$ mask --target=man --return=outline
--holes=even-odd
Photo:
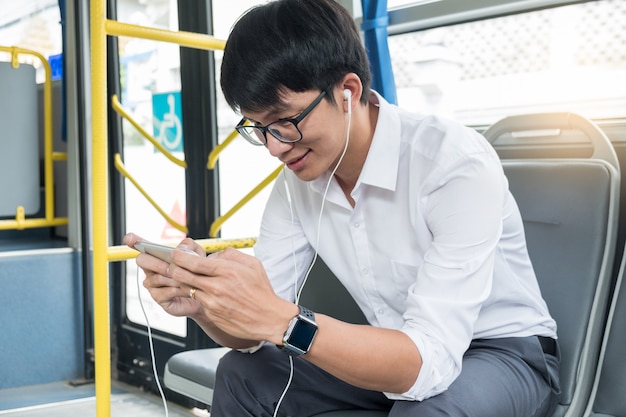
[[[261,145],[286,165],[267,202],[254,257],[230,249],[204,258],[176,251],[171,265],[144,254],[136,259],[147,275],[144,285],[169,314],[192,317],[217,343],[234,348],[219,364],[211,416],[308,416],[331,410],[352,409],[390,410],[389,416],[451,416],[510,417],[549,416],[558,402],[558,350],[555,325],[543,300],[526,249],[522,220],[495,152],[481,135],[456,123],[438,118],[409,113],[391,105],[370,89],[369,63],[351,14],[331,0],[278,0],[251,9],[236,23],[226,44],[220,81],[227,102],[244,117],[237,129],[251,143]],[[371,325],[352,325],[298,306],[299,295],[308,278],[309,266],[319,254],[357,302]],[[203,254],[202,249],[188,238],[180,246]],[[125,241],[132,246],[137,238],[130,234]]]

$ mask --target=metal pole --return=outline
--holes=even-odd
[[[106,60],[106,47],[105,18],[106,0],[92,0],[90,12],[91,30],[90,38],[91,46],[92,125],[92,210],[93,232],[94,309],[95,390],[96,396],[96,417],[110,417],[111,375],[110,330],[110,298],[108,281],[107,236],[107,139]]]

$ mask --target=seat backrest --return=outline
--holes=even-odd
[[[357,324],[367,324],[368,322],[363,313],[347,290],[343,285],[328,268],[321,258],[318,257],[311,272],[311,278],[304,287],[300,299],[301,304],[306,306],[314,311],[328,315],[346,322]]]
[[[600,364],[593,388],[588,410],[585,414],[586,417],[626,417],[626,355],[624,349],[626,345],[626,283],[624,283],[624,274],[626,274],[626,251],[622,258],[608,319],[600,357]]]
[[[518,204],[524,223],[528,249],[543,295],[557,324],[562,357],[560,374],[562,389],[561,404],[555,415],[581,416],[589,397],[595,372],[611,285],[611,275],[614,255],[619,197],[619,165],[610,141],[591,121],[569,112],[508,117],[495,124],[483,133],[498,151],[498,139],[503,138],[509,156],[515,157],[515,148],[526,156],[521,159],[502,159],[510,189]],[[593,149],[589,158],[540,158],[542,147],[570,143],[562,137],[564,132],[581,131],[587,138]],[[528,150],[520,150],[533,146],[536,156],[528,157]]]
[[[37,86],[34,66],[26,64],[21,64],[16,68],[9,62],[0,62],[0,123],[2,127],[2,133],[0,137],[0,143],[2,150],[0,154],[0,191],[2,195],[0,202],[0,217],[15,217],[17,207],[22,206],[26,215],[38,213],[40,206],[39,151],[38,108]],[[19,177],[19,187],[15,186],[15,179]]]

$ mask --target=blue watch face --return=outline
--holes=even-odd
[[[298,320],[291,333],[289,339],[289,344],[305,352],[308,351],[317,330],[317,326],[314,324],[304,320]]]

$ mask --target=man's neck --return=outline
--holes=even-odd
[[[354,207],[354,201],[350,195],[355,186],[361,173],[369,152],[377,121],[379,108],[375,105],[368,103],[367,108],[363,108],[363,112],[355,112],[356,117],[353,116],[352,122],[354,126],[351,130],[350,140],[346,154],[335,175],[337,181],[351,205]]]

